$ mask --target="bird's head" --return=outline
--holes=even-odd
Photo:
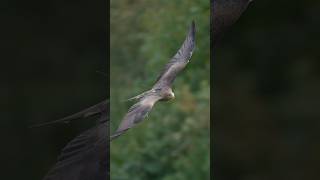
[[[164,101],[168,101],[171,100],[175,98],[175,96],[172,90],[171,89],[171,88],[167,89],[166,89],[161,92],[162,99],[160,100]]]
[[[176,98],[175,97],[174,93],[171,91],[169,94],[169,98],[172,99]]]

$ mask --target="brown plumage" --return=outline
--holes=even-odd
[[[73,120],[79,119],[81,118],[85,118],[97,115],[101,115],[101,113],[105,112],[108,104],[109,103],[108,100],[105,100],[95,105],[83,110],[79,112],[63,118],[54,121],[50,121],[45,123],[38,124],[30,126],[30,128],[46,126],[48,125],[60,123],[67,123]]]
[[[182,45],[178,51],[169,62],[165,67],[158,77],[153,87],[149,90],[141,94],[130,99],[131,100],[138,100],[138,102],[132,106],[124,117],[118,128],[115,133],[111,136],[111,140],[112,140],[121,135],[128,130],[144,119],[148,114],[151,110],[155,103],[159,101],[166,101],[170,100],[174,98],[174,94],[172,91],[171,86],[179,72],[183,70],[188,63],[192,55],[195,45],[195,26],[194,22],[192,22],[185,40]]]
[[[108,101],[104,101],[80,112],[62,119],[45,124],[41,124],[41,126],[56,123],[67,122],[81,118],[84,118],[94,116],[99,116],[98,124],[94,127],[82,133],[71,141],[64,147],[59,156],[56,163],[46,175],[43,180],[106,180],[109,176],[109,145],[108,141],[109,131],[109,114],[108,116],[109,103]]]
[[[68,143],[66,147],[64,147],[56,163],[47,174],[43,180],[102,180],[106,180],[109,175],[109,159],[108,161],[109,144],[107,140],[108,132],[108,122],[104,122],[84,132],[74,139]]]

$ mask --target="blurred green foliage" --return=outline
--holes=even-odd
[[[209,147],[210,95],[209,81],[210,77],[210,56],[210,36],[209,31],[210,5],[208,0],[194,1],[171,0],[157,1],[138,0],[136,1],[126,0],[121,1],[111,0],[111,28],[110,37],[111,45],[110,49],[111,55],[110,63],[111,131],[115,130],[132,103],[124,100],[151,88],[161,70],[164,66],[177,51],[184,39],[191,21],[195,21],[197,30],[196,37],[196,49],[190,62],[184,72],[180,74],[174,84],[173,89],[177,98],[170,102],[158,103],[150,113],[148,119],[129,131],[124,135],[111,143],[111,180],[118,180],[155,180],[159,179],[168,180],[182,180],[209,179],[209,161],[210,151]]]

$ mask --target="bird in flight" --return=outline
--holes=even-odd
[[[130,100],[137,100],[138,102],[133,105],[129,110],[123,119],[115,133],[110,137],[110,141],[118,137],[134,126],[145,118],[151,110],[155,103],[159,101],[168,101],[174,99],[174,94],[171,87],[178,73],[182,71],[186,66],[189,62],[195,47],[195,24],[193,20],[186,37],[182,45],[175,55],[171,59],[166,65],[158,77],[155,83],[151,89],[141,94],[129,99]],[[101,114],[106,111],[107,101],[104,101],[100,103],[75,114],[66,117],[58,120],[36,125],[30,127],[37,127],[60,123],[65,123],[69,122],[73,120],[84,118]]]
[[[134,126],[145,118],[151,110],[155,103],[159,101],[168,101],[174,99],[174,94],[172,90],[172,85],[178,73],[182,71],[186,66],[188,64],[194,50],[195,44],[195,24],[196,23],[192,22],[187,35],[182,45],[178,51],[169,62],[165,67],[158,77],[155,83],[151,89],[141,94],[129,99],[130,100],[135,100],[139,101],[132,106],[124,117],[118,128],[115,133],[111,136],[110,141],[118,137]]]
[[[98,124],[94,127],[82,133],[67,144],[62,151],[55,166],[52,167],[43,180],[74,180],[84,180],[93,179],[102,180],[109,176],[108,158],[109,144],[107,140],[109,132],[109,116],[108,112],[109,106],[109,101],[105,100],[82,111],[58,120],[31,126],[32,127],[37,127],[61,123],[67,123],[74,120],[96,116],[99,116]],[[139,101],[131,107],[114,135],[110,138],[111,140],[119,136],[139,122],[144,119],[157,101],[167,101],[173,99],[174,97],[171,87],[178,73],[183,70],[190,60],[195,44],[195,25],[193,21],[184,42],[179,50],[166,66],[157,79],[153,87],[149,90],[130,99]]]

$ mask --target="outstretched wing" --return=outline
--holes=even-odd
[[[61,119],[40,124],[38,124],[30,126],[30,128],[39,127],[54,124],[61,123],[65,123],[69,122],[73,120],[90,117],[93,116],[106,114],[107,110],[108,103],[108,99],[97,104],[79,112],[63,118]]]
[[[112,140],[121,135],[129,129],[131,128],[144,119],[151,110],[153,106],[160,98],[157,94],[149,94],[144,97],[140,99],[140,101],[133,105],[129,110],[123,119],[120,125],[115,133],[111,136],[110,140]]]
[[[107,140],[108,132],[108,122],[104,122],[95,127],[92,128],[81,134],[70,142],[63,149],[56,163],[44,178],[43,180],[104,180],[108,177],[108,159],[107,155],[108,151],[108,146],[109,144]]]
[[[195,24],[196,23],[192,22],[191,26],[184,42],[178,51],[166,66],[158,77],[155,86],[154,84],[154,88],[156,88],[164,86],[171,86],[174,80],[179,72],[184,69],[184,68],[188,63],[192,55],[195,45]]]
[[[109,133],[109,117],[107,109],[109,105],[108,101],[105,101],[74,115],[69,116],[69,118],[74,119],[74,117],[86,117],[85,114],[90,115],[100,114],[99,121],[98,125],[82,133],[71,141],[64,147],[59,156],[57,162],[46,175],[43,180],[105,180],[109,173],[108,159],[109,149],[108,137]]]

